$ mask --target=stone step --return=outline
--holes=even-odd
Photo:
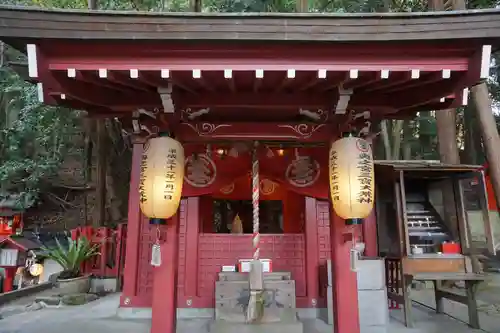
[[[248,273],[236,272],[219,272],[218,275],[218,281],[248,281]],[[264,281],[274,280],[273,281],[279,280],[277,281],[284,280],[291,280],[291,272],[270,272],[268,273],[263,273]]]
[[[282,332],[291,333],[303,333],[303,324],[299,321],[291,323],[274,323],[252,324],[237,323],[220,321],[213,321],[209,326],[209,332],[214,333],[284,333]]]

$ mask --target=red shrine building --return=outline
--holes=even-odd
[[[412,117],[418,112],[459,107],[467,102],[468,88],[488,77],[490,54],[500,38],[500,11],[369,14],[244,14],[87,12],[0,7],[0,39],[27,54],[29,79],[37,83],[40,100],[47,104],[86,110],[91,117],[114,118],[134,137],[124,284],[120,307],[134,311],[152,309],[152,333],[174,333],[176,316],[213,316],[215,283],[222,267],[252,257],[251,159],[254,146],[259,162],[260,191],[261,257],[272,260],[272,270],[290,272],[295,283],[296,305],[304,316],[316,316],[317,309],[326,308],[326,261],[330,258],[336,333],[359,333],[358,304],[356,274],[350,270],[350,255],[353,239],[362,239],[366,246],[365,256],[378,256],[376,210],[358,226],[348,226],[333,211],[329,202],[328,145],[347,130],[370,139],[376,139],[380,120]],[[161,132],[171,133],[184,146],[186,162],[182,200],[177,214],[157,231],[140,212],[139,177],[144,141]],[[151,267],[151,248],[158,235],[160,240],[162,263],[159,267]]]

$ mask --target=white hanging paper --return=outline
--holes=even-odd
[[[358,271],[358,262],[359,254],[357,250],[355,249],[351,249],[350,252],[350,267],[351,271],[356,272]]]
[[[152,248],[151,263],[152,266],[159,267],[161,264],[161,252],[160,245],[158,244],[153,244]]]

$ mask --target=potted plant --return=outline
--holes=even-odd
[[[92,245],[86,237],[79,237],[76,241],[68,237],[68,243],[66,246],[61,244],[56,238],[56,246],[53,248],[41,247],[45,258],[51,259],[58,263],[63,269],[59,274],[57,280],[57,285],[61,295],[80,293],[87,293],[90,288],[90,276],[84,276],[81,270],[83,263],[94,256],[99,255],[98,245]]]

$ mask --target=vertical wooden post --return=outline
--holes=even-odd
[[[132,162],[129,193],[128,214],[126,248],[126,252],[124,270],[124,283],[120,306],[134,306],[134,298],[136,295],[138,274],[139,254],[139,249],[141,233],[141,221],[142,215],[140,210],[139,193],[140,169],[140,165],[142,157],[143,148],[143,144],[133,144]]]
[[[376,208],[374,207],[372,211],[368,217],[364,219],[362,226],[363,236],[363,241],[365,244],[365,256],[372,257],[376,257],[378,254],[378,244],[377,225]]]
[[[179,213],[178,213],[170,219],[164,229],[167,236],[162,235],[161,254],[162,262],[160,266],[154,268],[154,272],[152,310],[152,316],[151,333],[176,333],[177,303],[177,285],[179,229]]]
[[[338,333],[360,333],[357,281],[357,273],[350,271],[350,251],[353,247],[352,240],[347,240],[345,221],[334,212],[330,197],[329,211],[330,209],[330,238],[332,266],[332,275],[334,283],[333,293],[334,295],[334,327],[333,332]]]
[[[459,178],[455,177],[452,179],[453,183],[454,195],[456,203],[456,208],[458,216],[458,224],[457,222],[461,249],[462,254],[470,254],[470,229],[467,223],[467,217],[465,207],[465,202],[462,187]]]
[[[317,200],[310,197],[305,197],[305,215],[306,263],[306,282],[308,306],[316,306],[318,298],[319,286],[319,260],[318,256],[319,252],[318,247],[317,210]]]
[[[411,252],[408,228],[407,210],[406,203],[406,193],[405,186],[404,173],[403,171],[399,171],[399,186],[401,202],[401,215],[403,226],[402,224],[403,229],[405,249],[405,254],[410,256]]]

